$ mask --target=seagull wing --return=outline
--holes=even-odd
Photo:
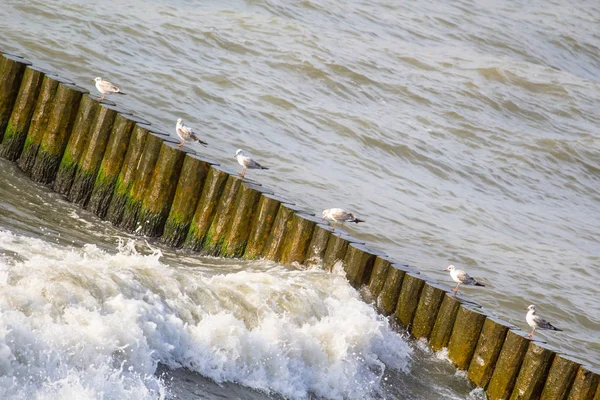
[[[554,330],[561,331],[543,318],[536,315],[534,315],[533,318],[534,321],[537,326],[537,328],[541,329]]]
[[[461,270],[457,270],[457,274],[456,275],[460,282],[467,285],[473,285],[477,283],[477,281],[473,278],[469,276],[466,272]]]
[[[331,211],[331,217],[336,220],[343,221],[347,220],[349,217],[349,213],[342,209],[335,209]]]
[[[99,83],[102,88],[104,91],[113,92],[118,92],[119,90],[119,88],[111,83],[107,81],[102,81]]]

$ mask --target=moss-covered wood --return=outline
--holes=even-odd
[[[7,54],[2,54],[0,57],[0,143],[2,143],[4,134],[13,110],[13,107],[17,99],[25,70],[31,63],[25,59]]]
[[[428,339],[433,329],[437,318],[437,314],[442,302],[444,296],[450,289],[441,285],[431,282],[426,282],[422,290],[412,323],[411,332],[415,338],[424,338]]]
[[[547,374],[553,360],[555,353],[550,347],[540,342],[531,341],[529,345],[522,364],[514,387],[510,398],[511,400],[532,399],[538,399],[543,389]]]
[[[273,224],[262,254],[264,258],[276,262],[280,262],[282,258],[284,244],[287,230],[288,230],[289,224],[292,218],[295,213],[309,213],[304,209],[295,205],[282,203],[279,208],[278,212]]]
[[[416,274],[410,273],[405,273],[403,280],[402,285],[395,312],[395,317],[398,322],[408,329],[410,329],[414,314],[418,305],[420,294],[425,282],[423,278]]]
[[[117,226],[121,225],[127,204],[130,200],[131,190],[134,184],[137,172],[140,168],[141,161],[150,127],[146,124],[141,124],[137,123],[131,133],[127,150],[121,169],[117,178],[106,217],[113,225]],[[156,147],[159,151],[161,142],[159,138],[156,137],[152,140]]]
[[[230,176],[229,171],[219,166],[211,166],[204,185],[201,196],[193,216],[188,234],[184,243],[184,247],[198,251],[202,249],[206,235],[209,229],[215,215],[218,203],[228,178]]]
[[[26,174],[30,174],[36,159],[37,153],[47,127],[52,109],[55,95],[59,85],[62,80],[58,76],[45,75],[43,79],[39,94],[36,100],[36,105],[33,113],[32,118],[23,149],[17,164]]]
[[[391,261],[386,257],[382,257],[378,256],[375,261],[373,267],[372,273],[368,283],[370,292],[373,297],[377,299],[385,284],[389,268],[391,267]]]
[[[259,205],[262,194],[274,194],[269,189],[244,181],[239,191],[234,213],[228,233],[225,241],[221,247],[221,255],[228,257],[243,257],[251,231],[253,220]]]
[[[79,161],[85,149],[89,136],[89,130],[94,122],[95,116],[101,106],[91,95],[87,94],[82,96],[78,109],[73,128],[58,168],[53,188],[58,193],[65,195],[69,193],[73,182]]]
[[[370,288],[374,286],[381,286],[377,298],[377,309],[384,315],[391,315],[396,309],[402,286],[402,282],[406,271],[391,265],[390,263],[382,258],[378,257],[375,261],[370,284]],[[383,275],[382,284],[376,283],[376,280],[380,280]]]
[[[553,360],[545,382],[543,390],[541,395],[541,399],[548,400],[562,400],[567,399],[579,368],[581,366],[581,362],[573,358],[563,354],[556,354]]]
[[[104,220],[107,214],[118,177],[120,172],[129,146],[129,141],[133,130],[137,123],[147,126],[147,121],[132,115],[117,114],[114,121],[110,135],[94,184],[90,198],[86,208]]]
[[[343,262],[343,267],[346,272],[346,275],[350,283],[353,287],[358,288],[368,281],[376,256],[368,251],[370,250],[364,245],[357,243],[349,243]]]
[[[336,263],[344,260],[345,256],[349,243],[343,236],[343,233],[336,229],[335,231],[331,233],[323,258],[323,268],[329,271],[332,271]]]
[[[594,393],[598,392],[598,397],[600,397],[600,370],[587,365],[582,365],[578,370],[575,377],[573,385],[568,396],[568,400],[595,400]]]
[[[331,233],[333,230],[331,226],[320,223],[315,226],[311,240],[308,247],[304,264],[308,267],[317,266],[323,267],[323,259]]]
[[[467,376],[474,384],[480,387],[486,387],[492,376],[499,355],[509,329],[514,328],[511,324],[490,316],[488,316],[485,321],[474,353],[468,369]]]
[[[173,247],[178,247],[182,246],[188,232],[193,216],[202,193],[202,189],[206,178],[210,170],[211,162],[193,154],[188,153],[185,157],[173,201],[161,240],[164,243]]]
[[[281,262],[285,264],[297,263],[304,264],[314,231],[316,226],[321,220],[321,219],[314,216],[300,213],[295,213],[290,221],[286,234],[285,241],[283,245],[283,250]]]
[[[525,331],[511,329],[508,331],[494,369],[492,376],[486,389],[486,394],[489,400],[506,400],[510,398],[523,361],[529,345],[529,340]]]
[[[157,237],[161,235],[173,201],[186,152],[175,144],[163,142],[149,185],[145,191],[141,206],[138,220],[141,234],[151,237]]]
[[[236,200],[242,183],[242,178],[235,175],[230,175],[227,180],[224,188],[219,200],[215,215],[207,232],[204,241],[201,253],[216,256],[220,255],[221,249],[226,237],[228,233],[228,229],[231,225],[231,223],[236,204]]]
[[[448,345],[457,314],[460,306],[460,300],[452,294],[447,294],[443,295],[443,299],[439,309],[433,329],[430,335],[430,341],[429,339],[430,347],[435,351],[440,351]]]
[[[270,194],[262,194],[258,202],[257,208],[252,219],[250,231],[246,247],[244,253],[244,258],[249,259],[256,259],[263,257],[263,250],[268,240],[273,224],[275,221],[280,205],[284,200],[276,195]]]
[[[72,186],[67,197],[70,201],[85,207],[89,201],[96,178],[99,169],[108,143],[116,116],[121,111],[118,107],[106,105],[102,105],[96,114],[93,122],[88,133],[89,137],[82,154],[77,167]]]
[[[22,151],[30,125],[32,116],[35,108],[36,100],[39,94],[43,79],[47,71],[33,66],[27,66],[25,70],[20,88],[4,133],[4,138],[0,140],[2,146],[0,149],[0,156],[9,160],[14,161],[18,159]]]
[[[72,131],[82,96],[89,92],[85,89],[72,84],[60,83],[56,92],[47,125],[42,138],[40,144],[31,173],[31,177],[34,181],[45,184],[49,184],[54,181],[59,165],[64,153],[65,148]]]
[[[462,304],[458,311],[448,346],[448,356],[454,363],[459,370],[467,370],[476,347],[486,316],[480,308],[469,306]]]

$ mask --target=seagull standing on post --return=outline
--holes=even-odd
[[[111,83],[107,81],[103,80],[99,77],[97,77],[93,80],[95,81],[95,85],[97,89],[101,94],[102,95],[99,99],[99,101],[102,101],[107,94],[118,94],[125,95],[125,93],[121,92],[119,88]]]
[[[461,284],[484,287],[486,286],[478,282],[473,278],[468,275],[465,271],[456,269],[453,265],[449,265],[446,269],[446,271],[450,271],[450,275],[455,282],[457,282],[457,286],[452,290],[456,295]]]
[[[234,157],[242,167],[242,171],[240,173],[241,177],[245,176],[246,169],[261,169],[268,170],[268,168],[264,167],[260,164],[251,158],[245,155],[242,149],[238,149],[236,152]]]
[[[333,222],[333,229],[335,232],[336,225],[337,223],[352,222],[356,223],[365,222],[364,220],[359,219],[352,213],[346,211],[340,208],[330,208],[332,209],[327,209],[323,211],[322,216],[322,220],[328,220]]]
[[[526,315],[526,320],[528,324],[532,329],[531,333],[527,335],[531,339],[536,329],[548,330],[559,331],[563,331],[560,329],[555,327],[544,319],[540,317],[535,314],[536,310],[535,305],[529,305],[527,308],[528,311]]]
[[[197,137],[194,133],[192,129],[184,124],[181,118],[178,118],[176,125],[176,134],[180,137],[181,141],[178,145],[180,148],[184,143],[186,139],[188,139],[199,143],[206,147],[208,144]]]

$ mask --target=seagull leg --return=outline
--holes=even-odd
[[[454,292],[455,296],[456,296],[459,289],[460,283],[461,282],[458,282],[456,287],[453,289],[451,290]]]
[[[245,176],[246,168],[247,167],[243,167],[241,173],[240,172],[241,177],[244,177]]]
[[[534,327],[531,332],[532,333],[528,334],[529,339],[532,339],[532,337],[535,331],[535,327]]]
[[[183,139],[179,142],[181,143],[178,143],[178,147],[180,147],[184,144],[184,140]]]
[[[102,95],[98,100],[98,101],[102,101],[104,99],[105,95],[103,92]]]

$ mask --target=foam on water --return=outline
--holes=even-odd
[[[66,247],[0,230],[0,397],[24,399],[76,398],[81,399],[140,399],[169,397],[167,384],[154,374],[159,363],[173,369],[184,367],[220,382],[231,381],[267,392],[278,393],[290,398],[306,398],[309,394],[329,398],[362,398],[377,394],[386,365],[403,372],[409,369],[411,349],[370,306],[364,303],[341,275],[314,271],[295,271],[263,263],[249,263],[249,270],[231,273],[181,266],[168,266],[161,262],[161,252],[156,250],[137,251],[133,242],[121,243],[113,255],[89,244],[82,248]]]

